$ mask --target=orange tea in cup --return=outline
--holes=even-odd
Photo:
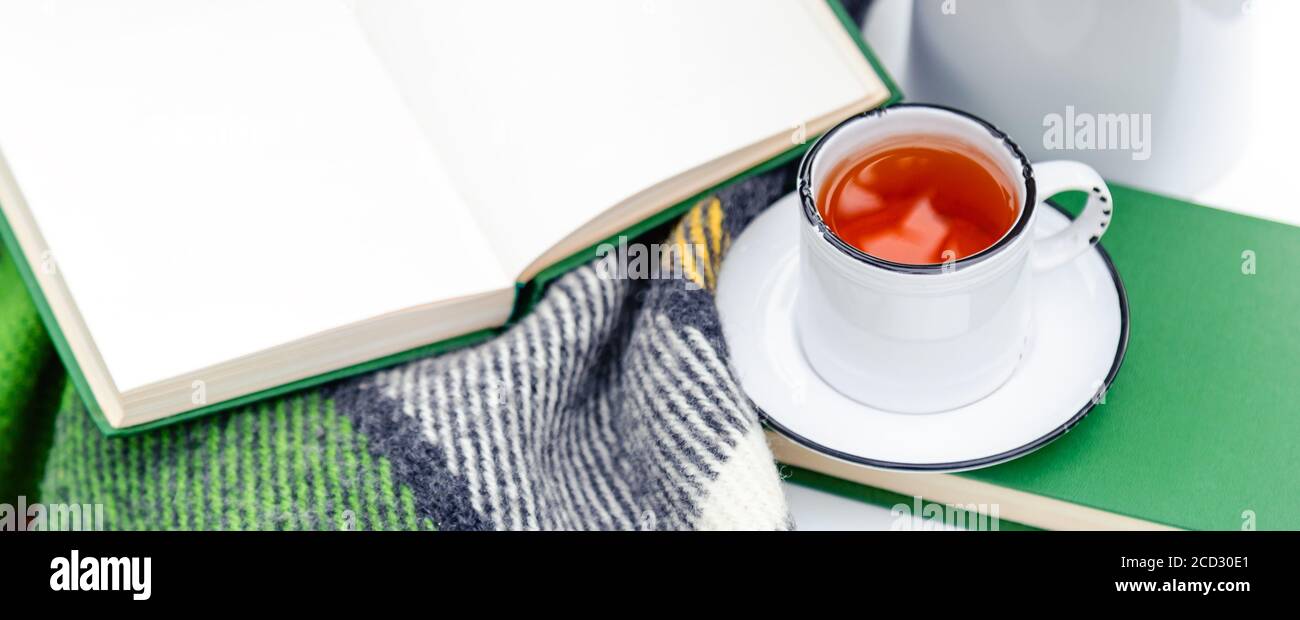
[[[998,242],[1015,224],[1020,210],[1014,186],[993,163],[961,145],[910,143],[884,147],[844,161],[827,178],[817,202],[822,219],[838,238],[874,257],[897,263],[919,265],[951,262],[976,254]]]

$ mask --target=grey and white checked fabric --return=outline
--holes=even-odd
[[[332,391],[340,412],[346,413],[401,471],[401,460],[435,458],[443,463],[448,476],[406,482],[441,502],[463,501],[469,509],[443,513],[442,528],[555,529],[783,529],[791,526],[775,466],[756,413],[729,369],[711,291],[675,280],[602,279],[590,263],[553,282],[536,309],[502,335],[481,345],[405,365],[348,382]],[[787,168],[746,181],[718,195],[726,216],[723,225],[736,231],[789,187],[793,173]]]

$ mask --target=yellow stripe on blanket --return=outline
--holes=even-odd
[[[698,202],[679,222],[669,238],[674,247],[674,252],[664,254],[664,267],[669,270],[676,267],[667,261],[679,260],[683,276],[702,288],[714,291],[722,255],[731,242],[723,225],[724,212],[718,197],[709,197]]]

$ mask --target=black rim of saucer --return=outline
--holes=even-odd
[[[1093,246],[1100,255],[1110,274],[1117,292],[1121,324],[1119,340],[1114,359],[1105,379],[1094,395],[1066,422],[1040,437],[1019,447],[990,456],[962,461],[942,463],[903,463],[873,459],[846,453],[820,445],[791,431],[775,421],[761,407],[756,408],[764,425],[790,440],[819,453],[846,462],[886,470],[916,472],[942,472],[980,469],[1019,458],[1035,451],[1065,434],[1077,425],[1093,410],[1102,394],[1111,386],[1124,360],[1129,340],[1130,317],[1126,291],[1121,278],[1109,254],[1099,242]],[[1062,213],[1071,221],[1075,218],[1057,203],[1047,199],[1045,203]]]

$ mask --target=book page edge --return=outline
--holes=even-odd
[[[527,283],[547,268],[598,244],[639,222],[712,188],[717,188],[791,149],[802,145],[782,132],[676,175],[638,192],[607,209],[562,240],[525,268],[518,277],[518,282]],[[889,98],[888,89],[869,94],[803,124],[804,134],[811,136],[820,134],[847,116],[879,105]]]
[[[1053,530],[1118,530],[1163,531],[1180,529],[1171,526],[963,477],[952,474],[884,471],[842,461],[816,452],[770,430],[765,433],[775,458],[780,462],[837,478],[906,495],[920,496],[928,500],[946,504],[963,505],[998,504],[998,517],[1023,524]]]
[[[867,96],[872,97],[883,94],[884,99],[888,99],[890,88],[878,69],[859,47],[855,36],[861,37],[860,33],[851,33],[847,31],[848,25],[842,21],[831,3],[839,0],[803,0],[803,6],[815,22],[819,24],[823,30],[836,33],[832,43],[846,63],[852,67],[860,85],[867,91]]]
[[[122,396],[125,411],[122,427],[132,427],[209,408],[220,409],[223,404],[391,357],[487,329],[498,328],[507,323],[518,289],[510,287],[392,312],[368,320],[339,327],[208,367],[188,372],[126,391]],[[295,364],[300,359],[321,360],[309,365]],[[459,321],[441,320],[439,315],[460,317]],[[195,402],[195,389],[201,390],[202,398]]]
[[[64,359],[70,374],[79,372],[94,401],[85,405],[97,409],[111,428],[122,428],[125,416],[121,396],[64,279],[57,266],[57,255],[48,246],[2,152],[0,152],[0,208],[22,254],[13,258],[20,262],[37,290],[32,290],[33,301],[41,311],[51,338]]]

